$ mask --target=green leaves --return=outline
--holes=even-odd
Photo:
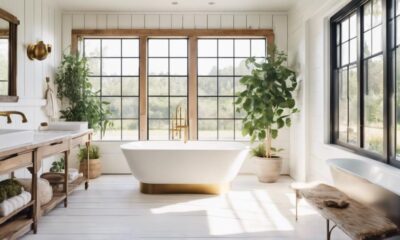
[[[274,139],[278,137],[278,130],[282,128],[291,126],[291,114],[298,112],[295,99],[293,97],[293,91],[295,91],[297,86],[297,81],[295,72],[286,67],[286,63],[287,57],[284,53],[273,50],[273,54],[268,56],[263,62],[256,62],[255,58],[249,58],[245,61],[247,66],[252,69],[251,75],[243,76],[239,82],[244,86],[244,90],[237,94],[236,106],[236,110],[244,112],[245,116],[243,122],[243,126],[242,135],[248,135],[253,140],[265,141],[265,139]],[[267,155],[269,156],[272,150],[271,146],[266,146]]]
[[[77,54],[64,55],[61,64],[57,70],[55,82],[57,85],[57,95],[61,100],[65,99],[67,104],[64,110],[60,111],[62,118],[68,121],[88,121],[90,128],[101,129],[103,134],[108,126],[112,126],[110,122],[107,118],[111,113],[108,107],[107,108],[108,103],[100,101],[97,97],[98,93],[92,91],[92,85],[89,80],[89,67],[86,59]]]

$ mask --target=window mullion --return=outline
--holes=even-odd
[[[197,37],[191,36],[189,39],[189,47],[188,56],[189,62],[188,66],[189,70],[188,75],[188,107],[189,129],[189,140],[198,140],[198,133],[197,114],[198,116],[197,109],[197,95],[198,91],[197,86],[197,60],[198,56],[197,45]]]
[[[147,88],[148,90],[147,81],[147,45],[148,41],[146,36],[141,36],[139,40],[139,106],[139,138],[142,142],[148,140],[148,135],[147,102],[148,101],[147,97],[148,93]]]

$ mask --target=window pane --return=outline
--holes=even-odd
[[[198,59],[198,75],[203,76],[212,75],[216,75],[217,73],[217,59],[215,58],[205,58],[203,59]]]
[[[354,14],[350,17],[350,38],[353,38],[357,36],[357,16],[358,15]]]
[[[242,92],[242,91],[246,90],[245,84],[244,86],[241,82],[240,84],[240,81],[241,77],[235,77],[235,95]]]
[[[188,53],[187,46],[187,39],[171,39],[170,42],[170,57],[187,57],[187,51]]]
[[[374,54],[378,53],[382,51],[382,29],[380,25],[372,30],[372,54]]]
[[[170,77],[170,95],[187,95],[187,77]]]
[[[338,75],[339,79],[339,132],[339,139],[344,142],[348,141],[347,133],[348,127],[348,78],[348,74],[347,67],[346,69],[340,70]]]
[[[187,60],[185,57],[184,59],[180,58],[171,58],[170,61],[170,75],[187,75]]]
[[[364,136],[365,134],[364,144],[366,149],[379,153],[383,153],[383,85],[383,58],[381,55],[370,59],[367,63],[367,76],[366,89],[364,98],[365,103],[364,110],[365,117],[364,122],[365,120]]]
[[[217,113],[218,111],[218,107],[217,98],[215,97],[199,97],[198,100],[198,117],[201,118],[216,118],[218,117]]]
[[[125,57],[139,57],[139,40],[137,39],[123,39],[122,42],[122,49],[123,47],[122,56]]]
[[[136,97],[123,97],[122,100],[122,117],[125,118],[138,118],[138,98]]]
[[[168,97],[149,97],[149,107],[148,105],[149,110],[148,117],[151,118],[163,118],[168,119],[168,109],[169,111]]]
[[[118,59],[112,58],[103,58],[102,61],[102,75],[109,76],[117,76],[121,75],[121,59],[117,58]]]
[[[217,77],[199,77],[198,80],[198,95],[201,96],[216,96],[217,94]]]
[[[148,42],[148,51],[149,57],[168,57],[168,39],[149,39]]]
[[[149,74],[150,75],[168,75],[168,59],[160,58],[149,58],[148,62],[149,64],[148,68]]]
[[[108,117],[111,118],[121,118],[121,98],[117,97],[103,97],[102,100],[109,103],[110,104],[105,106],[111,111],[111,116]]]
[[[400,17],[396,18],[396,45],[399,45],[400,43]]]
[[[235,42],[235,57],[250,57],[250,40],[248,39],[239,39],[241,40],[236,39]]]
[[[89,77],[89,81],[92,85],[92,91],[96,93],[100,91],[100,78],[98,77]]]
[[[247,75],[251,74],[251,70],[247,68],[246,63],[245,65],[246,59],[247,58],[235,58],[235,75],[239,75],[239,76],[243,75]]]
[[[372,42],[371,31],[368,31],[364,33],[364,57],[367,57],[371,55],[372,51]]]
[[[150,96],[153,95],[163,95],[167,96],[168,94],[168,77],[149,77],[148,80],[148,92]]]
[[[368,3],[364,5],[364,20],[363,18],[364,24],[364,31],[370,29],[372,24],[371,23],[372,15],[371,2],[368,2]]]
[[[112,126],[110,126],[106,129],[105,134],[102,138],[102,140],[120,140],[121,138],[121,120],[110,120],[110,121],[112,124]]]
[[[121,78],[119,77],[103,77],[102,80],[102,94],[103,96],[107,95],[114,96],[118,95],[117,96],[121,95]]]
[[[395,75],[396,79],[396,153],[398,159],[400,156],[400,51],[398,50],[396,50],[396,71]]]
[[[139,74],[139,59],[137,58],[126,58],[122,59],[122,65],[123,73],[121,73],[125,76],[138,76]]]
[[[102,42],[102,57],[121,57],[121,40],[117,39],[103,39]]]
[[[382,0],[373,0],[372,5],[373,3],[372,10],[373,8],[372,15],[372,25],[373,27],[378,25],[382,23]]]
[[[199,120],[198,123],[198,139],[201,140],[217,140],[218,136],[218,132],[217,131],[218,128],[217,123],[218,125],[217,120]]]
[[[122,120],[122,140],[138,140],[139,132],[139,124],[138,120]]]
[[[218,56],[221,57],[232,57],[234,56],[233,51],[234,50],[233,45],[233,40],[231,39],[221,39],[219,40],[218,41]]]
[[[149,118],[149,140],[168,140],[169,138],[169,120],[150,120]]]
[[[358,86],[357,68],[356,66],[352,66],[349,70],[348,87],[349,116],[348,133],[348,142],[352,144],[358,144],[358,121],[359,117],[358,112],[359,107],[358,94],[359,91]]]
[[[98,39],[86,39],[84,42],[84,47],[85,45],[84,51],[84,55],[87,57],[100,57],[100,40]]]
[[[218,117],[221,118],[234,118],[234,108],[233,97],[219,97],[218,108]]]
[[[345,42],[349,40],[349,20],[347,19],[345,20],[341,23],[342,37],[342,42]]]
[[[181,106],[186,113],[187,115],[187,98],[185,97],[171,97],[170,100],[170,118],[175,118],[174,114],[176,114],[177,107],[180,106]],[[184,115],[182,115],[181,118],[184,118]],[[184,112],[181,113],[184,114]],[[179,116],[178,117],[179,119]]]
[[[218,60],[218,75],[233,75],[233,58],[221,58],[219,59]]]
[[[251,40],[251,56],[254,57],[265,57],[266,55],[266,41],[263,39],[255,39]]]
[[[238,140],[247,140],[251,139],[247,136],[243,136],[242,133],[242,127],[243,125],[242,120],[235,120],[235,139]]]
[[[90,72],[90,76],[91,75],[99,76],[100,74],[100,59],[90,58],[87,59]]]
[[[357,59],[357,39],[354,39],[350,41],[350,63],[355,62]]]
[[[349,62],[349,43],[347,42],[343,44],[342,45],[342,66],[345,65],[347,65]]]
[[[198,40],[198,56],[201,57],[216,57],[217,55],[217,40],[209,39],[202,39]]]
[[[218,125],[219,136],[219,140],[234,140],[234,120],[219,120]]]
[[[138,81],[139,83],[138,77],[123,77],[122,80],[122,94],[124,95],[133,96],[137,96],[139,95],[139,91],[138,89],[139,85]]]
[[[219,77],[219,95],[222,96],[232,96],[234,95],[233,90],[233,78],[231,77]]]

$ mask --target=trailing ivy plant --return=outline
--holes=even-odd
[[[61,118],[67,121],[87,121],[90,129],[91,128],[96,130],[101,129],[101,134],[103,135],[108,126],[112,125],[110,121],[107,118],[111,113],[108,107],[109,103],[104,101],[100,101],[97,97],[99,92],[94,92],[88,77],[90,72],[87,60],[78,54],[74,54],[68,55],[64,54],[61,64],[57,70],[55,82],[57,85],[57,96],[62,100],[66,100],[67,106],[65,109],[60,111],[61,115]]]
[[[285,66],[287,57],[283,52],[279,52],[273,47],[267,57],[263,62],[256,62],[255,58],[248,58],[246,61],[247,68],[252,69],[251,75],[243,76],[239,82],[245,86],[245,90],[239,93],[236,103],[236,112],[244,111],[245,113],[242,132],[243,136],[249,135],[252,142],[257,140],[262,142],[262,146],[258,146],[253,152],[254,155],[270,158],[274,157],[274,153],[280,151],[272,147],[271,143],[273,139],[277,138],[279,129],[291,126],[291,114],[298,112],[293,94],[297,86],[296,73]]]

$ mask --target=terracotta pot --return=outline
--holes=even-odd
[[[90,159],[89,162],[89,179],[93,179],[98,177],[101,175],[102,171],[102,167],[100,159]],[[86,177],[87,167],[87,161],[84,161],[80,163],[79,172],[82,172]]]
[[[269,158],[253,157],[254,161],[256,165],[256,174],[260,182],[267,183],[271,183],[276,182],[279,178],[281,172],[282,166],[282,159],[279,157]]]

